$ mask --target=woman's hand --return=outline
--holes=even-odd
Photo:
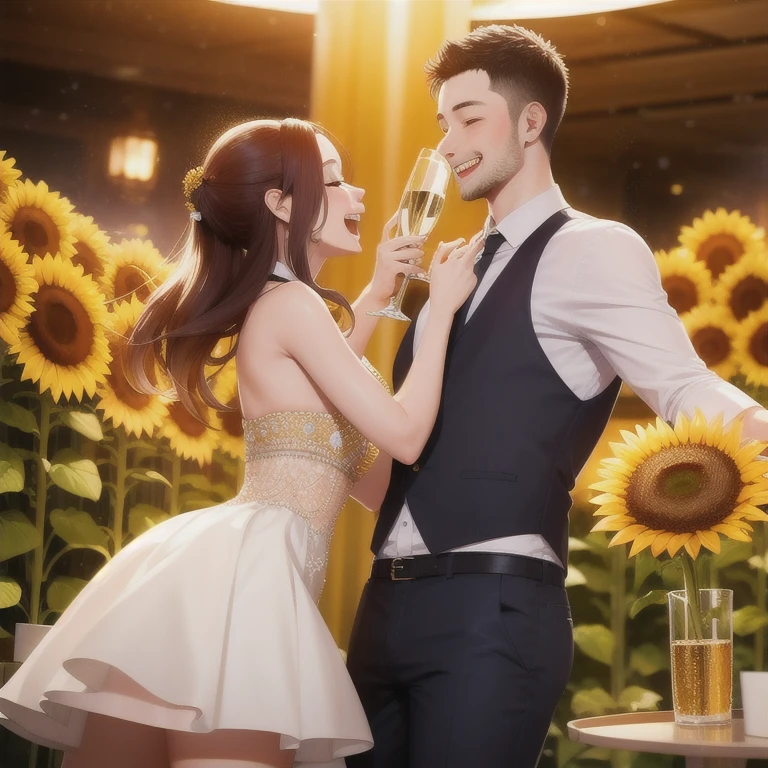
[[[384,226],[381,242],[377,248],[376,264],[374,274],[368,291],[371,301],[384,306],[395,293],[398,287],[397,276],[404,274],[422,274],[424,271],[420,265],[424,254],[422,247],[427,237],[421,236],[405,236],[390,238],[391,233],[397,221],[397,213]]]
[[[477,279],[474,271],[475,257],[483,250],[484,242],[481,237],[475,236],[465,246],[462,239],[440,245],[432,260],[430,286],[430,313],[443,311],[452,316],[467,299],[477,284]]]

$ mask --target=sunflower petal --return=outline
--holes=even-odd
[[[760,509],[752,504],[745,503],[739,505],[734,512],[734,516],[748,520],[759,521],[768,521],[768,515]]]
[[[603,493],[591,499],[590,503],[597,505],[602,505],[612,503],[622,504],[622,500],[614,494],[608,493]]]
[[[621,494],[626,490],[628,484],[622,481],[611,479],[613,480],[603,480],[588,486],[589,489],[599,491],[606,493]]]
[[[736,454],[734,458],[739,468],[743,468],[755,459],[759,455],[768,448],[767,443],[757,442],[750,442],[739,450]],[[765,471],[768,472],[768,464],[761,462],[766,466]]]
[[[628,542],[632,540],[640,534],[648,530],[647,526],[640,524],[635,524],[627,527],[617,533],[613,538],[609,544],[609,546],[617,546]]]
[[[651,547],[651,551],[654,557],[658,557],[666,548],[668,544],[675,534],[671,532],[664,532],[658,534],[652,543]]]
[[[607,531],[619,531],[625,528],[630,524],[635,523],[635,519],[628,516],[615,516],[604,517],[595,524],[591,530],[592,532]]]
[[[693,535],[686,543],[684,546],[689,555],[695,560],[697,558],[701,548],[701,544],[698,538]]]
[[[749,542],[751,541],[751,537],[746,533],[733,525],[721,523],[712,527],[712,530],[721,533],[730,538],[738,541]]]
[[[682,533],[673,536],[668,543],[667,550],[670,556],[674,556],[686,543],[691,538],[692,534],[690,533]]]
[[[687,444],[689,441],[689,431],[690,427],[689,422],[685,414],[681,411],[678,415],[675,423],[674,430],[681,444]]]
[[[766,471],[766,466],[764,461],[756,461],[741,470],[741,478],[742,482],[747,483],[762,477]]]
[[[712,552],[719,553],[721,548],[720,543],[720,537],[714,532],[710,530],[705,531],[697,531],[696,534],[701,544]]]
[[[700,444],[704,442],[707,431],[707,422],[706,418],[700,409],[696,408],[694,417],[690,425],[689,437],[691,443]]]
[[[633,557],[643,550],[650,546],[658,535],[660,531],[654,530],[647,530],[639,535],[633,542],[628,556]]]

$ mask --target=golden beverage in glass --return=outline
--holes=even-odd
[[[699,725],[718,725],[730,722],[732,699],[732,592],[728,590],[715,590],[705,589],[689,594],[685,591],[669,592],[670,637],[672,686],[675,720],[678,724]]]
[[[424,236],[429,234],[436,224],[444,205],[447,188],[452,171],[449,164],[436,150],[422,148],[400,201],[397,214],[397,236]],[[421,280],[428,281],[429,278],[406,274],[396,295],[392,297],[388,306],[380,311],[368,311],[369,315],[407,321],[411,319],[401,310],[409,280]]]
[[[672,642],[672,682],[675,711],[686,717],[711,717],[731,710],[732,680],[732,644],[726,640],[680,640]]]

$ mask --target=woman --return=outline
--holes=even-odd
[[[336,516],[350,494],[374,507],[386,484],[386,462],[364,479],[380,448],[388,455],[409,463],[421,452],[436,418],[447,342],[453,314],[474,288],[473,260],[481,244],[442,246],[432,270],[430,319],[409,376],[398,395],[392,398],[359,358],[375,322],[364,315],[345,339],[323,300],[327,298],[353,315],[343,296],[317,287],[313,278],[327,257],[360,253],[358,223],[364,191],[344,183],[340,156],[328,138],[309,122],[292,120],[248,122],[224,134],[186,182],[193,228],[174,277],[154,294],[134,330],[131,366],[139,388],[152,391],[149,373],[158,365],[187,409],[199,417],[202,403],[219,408],[205,375],[221,338],[234,337],[246,446],[246,477],[238,497],[223,505],[181,515],[151,529],[119,553],[86,587],[0,694],[4,725],[37,742],[68,750],[64,768],[246,768],[328,762],[371,747],[368,725],[337,648],[316,607],[324,578],[328,547]],[[383,305],[392,291],[395,273],[419,270],[421,239],[384,237],[373,282],[357,308]]]

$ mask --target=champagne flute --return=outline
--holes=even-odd
[[[435,225],[444,205],[447,187],[452,172],[449,163],[434,149],[422,149],[415,164],[402,196],[397,213],[397,236],[424,236],[429,234]],[[368,311],[368,315],[406,321],[410,321],[409,317],[402,312],[402,305],[408,284],[411,279],[428,282],[429,278],[406,274],[396,295],[391,298],[388,307],[378,311]]]

